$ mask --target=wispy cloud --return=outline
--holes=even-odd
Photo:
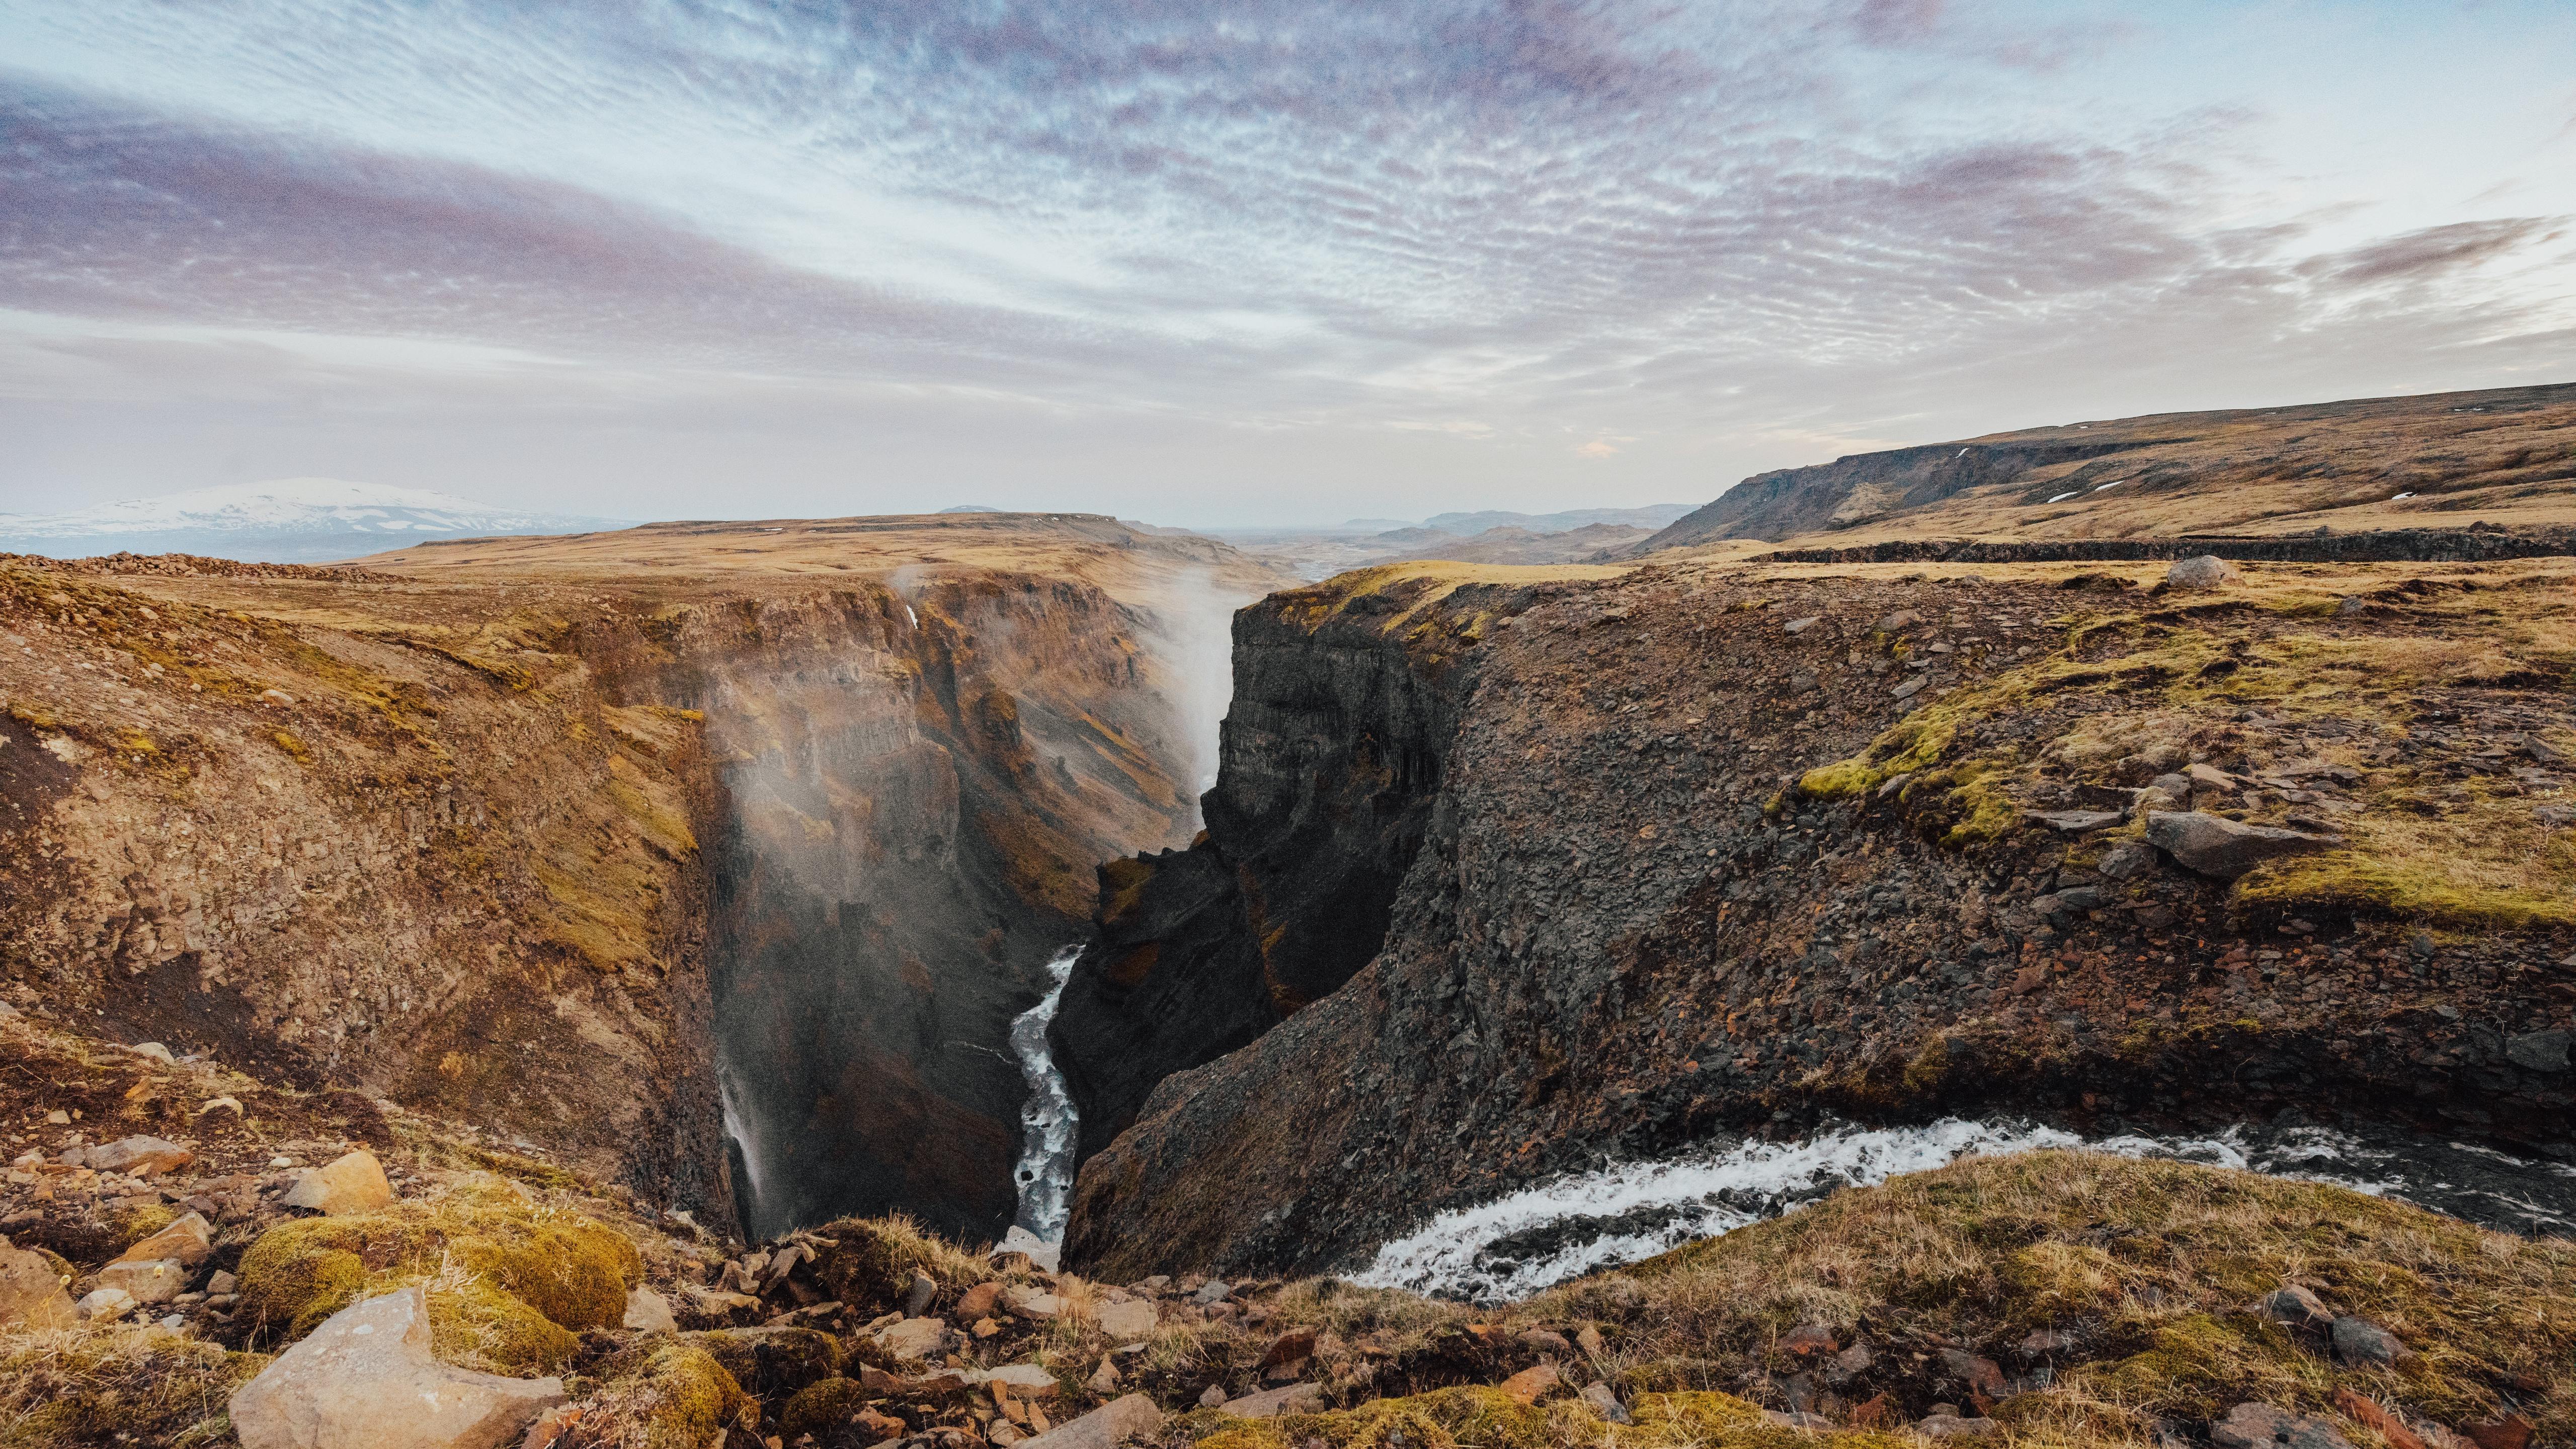
[[[419,396],[451,396],[472,364],[507,373],[529,411],[632,412],[627,427],[769,428],[832,395],[877,429],[904,389],[1008,411],[1011,425],[953,440],[969,474],[1050,467],[1073,434],[1130,450],[1128,513],[1218,470],[1268,466],[1210,438],[1304,430],[1352,476],[1403,481],[1430,507],[1545,486],[1571,451],[1644,497],[1706,495],[1800,436],[1942,435],[2130,396],[2138,409],[2235,401],[2248,389],[2387,391],[2437,355],[2456,385],[2531,367],[2564,338],[2576,282],[2562,243],[2571,187],[2516,187],[2512,215],[2388,213],[2363,157],[2319,183],[2330,148],[2178,34],[2226,17],[2196,11],[2158,32],[2117,9],[1872,0],[1683,7],[1646,0],[1434,0],[1398,8],[1271,0],[1216,9],[1169,0],[745,7],[690,0],[602,8],[250,0],[182,7],[103,0],[0,18],[0,275],[0,348],[0,407],[146,376],[181,414],[226,385],[184,381],[190,346],[369,339],[447,349]],[[401,411],[400,352],[257,371],[281,389]],[[2558,120],[2535,96],[2525,158]],[[382,474],[362,456],[323,471]]]

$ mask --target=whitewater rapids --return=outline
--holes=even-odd
[[[1081,948],[1068,946],[1046,965],[1051,987],[1040,1002],[1014,1019],[1008,1035],[1030,1092],[1021,1109],[1022,1143],[1014,1174],[1018,1192],[1016,1224],[1050,1246],[1061,1242],[1068,1218],[1079,1117],[1063,1078],[1053,1063],[1046,1034]]]
[[[2340,1184],[2369,1194],[2394,1197],[2502,1229],[2526,1232],[2576,1231],[2576,1168],[2527,1161],[2465,1144],[2306,1126],[2240,1125],[2208,1137],[2117,1136],[2088,1140],[2066,1130],[2027,1122],[1945,1119],[1926,1126],[1879,1129],[1843,1128],[1795,1143],[1741,1142],[1563,1176],[1473,1207],[1444,1212],[1412,1235],[1384,1244],[1351,1281],[1482,1303],[1520,1298],[1560,1282],[1780,1215],[1844,1186],[1867,1186],[1974,1154],[1997,1155],[2047,1148],[2084,1147],[2128,1156],[2166,1158]]]

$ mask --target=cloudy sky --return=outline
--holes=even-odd
[[[620,518],[819,515],[993,503],[1216,525],[1703,500],[1746,473],[1880,446],[2139,412],[2576,379],[2576,15],[2563,0],[2094,4],[2079,0],[1351,0],[1052,0],[976,3],[671,0],[548,6],[407,0],[0,0],[0,512],[42,512],[209,484],[318,473]]]

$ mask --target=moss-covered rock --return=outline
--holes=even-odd
[[[435,1357],[458,1366],[514,1377],[534,1377],[559,1373],[580,1349],[578,1337],[524,1301],[487,1280],[477,1278],[454,1284],[434,1282],[428,1299]]]
[[[854,1307],[878,1308],[898,1302],[910,1287],[915,1271],[925,1273],[953,1292],[994,1276],[986,1263],[921,1230],[907,1218],[897,1215],[884,1218],[837,1220],[815,1232],[827,1244],[818,1250],[811,1271],[835,1298]]]
[[[442,1354],[464,1352],[458,1362],[513,1373],[544,1372],[570,1354],[571,1334],[620,1323],[628,1289],[641,1278],[641,1257],[626,1236],[587,1218],[543,1208],[506,1189],[466,1189],[429,1201],[397,1203],[377,1213],[297,1220],[269,1230],[246,1251],[238,1269],[242,1309],[273,1342],[292,1342],[365,1293],[437,1277],[431,1303]]]
[[[777,1327],[697,1332],[680,1336],[682,1342],[709,1353],[747,1392],[768,1402],[788,1397],[822,1379],[838,1374],[845,1360],[842,1348],[835,1336],[808,1328]]]
[[[742,1386],[712,1354],[698,1344],[657,1340],[625,1351],[602,1363],[598,1375],[574,1386],[585,1391],[580,1403],[583,1443],[650,1449],[696,1449],[712,1440],[718,1429],[736,1425],[747,1401]]]
[[[791,1396],[780,1414],[780,1433],[792,1443],[801,1435],[812,1435],[818,1441],[827,1440],[856,1414],[866,1397],[858,1382],[845,1377],[835,1376],[818,1380]]]

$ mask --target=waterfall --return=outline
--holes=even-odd
[[[1014,1171],[1019,1203],[1016,1224],[1049,1245],[1061,1241],[1068,1218],[1078,1116],[1063,1079],[1053,1064],[1046,1035],[1081,947],[1067,947],[1046,965],[1051,987],[1037,1004],[1014,1019],[1008,1034],[1030,1092],[1021,1110],[1022,1146]]]

